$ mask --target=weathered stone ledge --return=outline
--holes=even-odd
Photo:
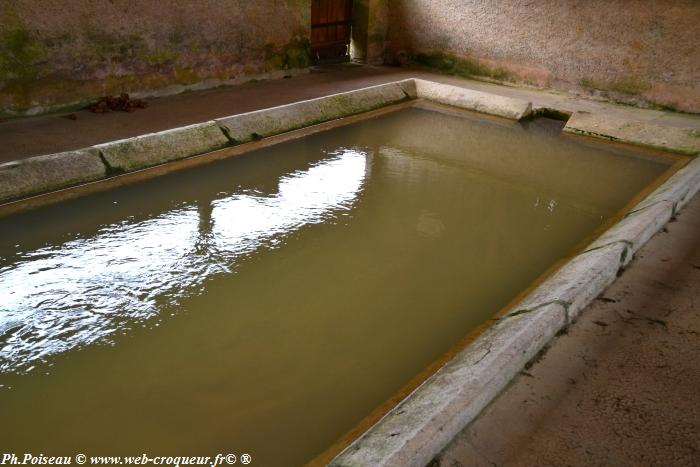
[[[133,171],[206,153],[262,137],[271,136],[307,126],[375,109],[403,101],[417,98],[413,80],[406,80],[292,104],[163,131],[96,145],[85,149],[29,158],[0,165],[0,203],[16,200],[105,178],[111,175]]]
[[[187,126],[98,145],[93,147],[99,151],[111,171],[127,172],[220,149],[229,145],[229,140],[214,121]]]
[[[331,462],[330,466],[424,466],[486,407],[525,366],[560,330],[568,326],[592,300],[605,290],[615,279],[622,266],[626,245],[615,243],[577,256],[515,306],[472,344],[456,356]]]
[[[596,251],[605,245],[624,245],[625,251],[623,258],[623,266],[629,264],[638,250],[672,218],[674,210],[673,203],[664,201],[651,205],[644,209],[632,212],[626,216],[607,231],[597,240],[587,248],[587,251]]]
[[[520,303],[516,306],[517,310],[523,309],[527,310],[534,309],[548,303],[558,302],[564,305],[567,311],[567,315],[569,322],[575,320],[583,309],[617,278],[618,271],[622,268],[627,246],[619,243],[612,243],[607,245],[587,251],[573,258],[546,281],[532,292]]]
[[[585,307],[608,287],[641,247],[671,219],[700,190],[700,159],[693,159],[633,209],[621,220],[529,294],[467,348],[457,355],[333,460],[331,466],[422,466],[428,463],[502,391],[510,380],[562,329],[575,320]],[[662,141],[645,134],[631,134],[625,141],[643,145],[655,144],[663,149],[679,150],[678,139],[671,138],[678,130],[673,128]],[[417,88],[420,97],[422,88],[418,83]],[[615,139],[622,140],[619,134]]]
[[[586,112],[575,112],[568,121],[563,131],[570,133],[588,136],[658,149],[689,155],[695,155],[700,153],[700,132],[692,129],[663,126],[647,122],[624,120],[601,114],[594,114]]]
[[[529,114],[532,105],[528,102],[421,80],[408,79],[272,108],[227,117],[192,125],[96,145],[91,148],[70,152],[30,158],[0,166],[0,202],[15,200],[60,189],[122,173],[133,171],[210,152],[227,147],[333,120],[373,110],[419,97],[462,108],[509,118],[519,119]],[[84,173],[76,161],[85,155],[90,153],[89,164],[83,160]]]
[[[481,412],[496,395],[502,391],[511,380],[567,322],[565,310],[560,304],[550,304],[531,313],[523,313],[497,322],[476,341],[457,355],[397,406],[373,427],[332,461],[330,466],[408,466],[423,467],[472,420]]]
[[[463,88],[419,79],[414,79],[418,97],[435,102],[477,112],[499,116],[511,119],[520,120],[531,115],[532,111],[532,104],[526,101]]]
[[[411,80],[406,80],[323,97],[272,108],[222,118],[215,120],[225,131],[234,143],[243,143],[313,125],[319,123],[368,111],[389,105],[416,98],[415,83]]]
[[[631,210],[634,212],[659,202],[668,202],[674,204],[673,215],[677,214],[693,197],[697,193],[700,188],[700,158],[694,158],[671,177],[668,181],[658,188]]]
[[[34,157],[26,159],[0,164],[0,203],[25,197],[103,178],[106,174],[106,169],[96,150],[88,149]]]

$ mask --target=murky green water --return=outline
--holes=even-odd
[[[568,140],[544,120],[523,125],[452,116],[418,109],[409,109],[221,162],[1,220],[0,271],[0,452],[106,455],[214,455],[218,453],[251,453],[255,465],[299,465],[315,456],[479,323],[483,322],[668,167],[667,163]]]

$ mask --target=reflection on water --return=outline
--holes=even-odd
[[[325,222],[338,211],[350,209],[358,196],[366,172],[367,154],[354,150],[346,150],[340,156],[321,162],[302,174],[290,177],[285,177],[280,181],[278,194],[273,197],[263,197],[248,195],[234,196],[213,202],[213,212],[212,245],[218,254],[236,255],[251,251],[267,242],[274,245],[287,233],[308,224]]]
[[[614,149],[589,147],[528,125],[409,109],[221,161],[1,220],[0,252],[0,450],[64,455],[211,455],[244,450],[253,455],[254,465],[300,465],[319,453],[478,324],[483,323],[557,259],[565,255],[668,165]]]
[[[0,307],[0,329],[4,335],[0,352],[0,372],[30,371],[36,362],[54,354],[102,340],[137,321],[143,321],[158,313],[158,300],[176,301],[184,294],[191,293],[209,275],[230,271],[237,257],[250,253],[262,246],[274,247],[289,233],[307,224],[323,222],[340,211],[350,209],[363,185],[367,154],[354,150],[345,150],[307,169],[281,177],[277,193],[269,195],[254,192],[237,194],[212,201],[210,214],[207,208],[188,207],[167,212],[155,218],[135,223],[123,222],[107,226],[94,236],[28,252],[21,259],[0,269],[0,289],[4,292]]]

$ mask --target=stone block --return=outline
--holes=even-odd
[[[532,106],[530,102],[519,99],[502,96],[424,80],[416,79],[415,84],[418,97],[441,104],[449,105],[469,110],[516,120],[520,120],[530,115],[532,111]]]
[[[648,122],[621,119],[601,114],[594,114],[587,112],[575,112],[568,121],[563,131],[574,134],[589,136],[675,152],[690,155],[700,154],[700,131],[686,128],[663,126]]]
[[[216,120],[235,143],[244,143],[260,138],[272,136],[297,129],[375,109],[392,104],[415,98],[415,88],[411,79],[347,92],[257,111],[227,117]]]
[[[79,150],[33,157],[7,163],[0,164],[0,202],[22,198],[87,182],[93,181],[104,177],[106,173],[106,168],[95,150]]]
[[[186,126],[164,131],[97,145],[93,147],[100,151],[112,170],[123,172],[131,171],[220,149],[230,144],[228,139],[215,122],[210,121],[203,123]]]

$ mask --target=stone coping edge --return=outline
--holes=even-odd
[[[233,144],[239,144],[275,135],[320,123],[376,109],[408,100],[416,99],[416,92],[414,80],[404,80],[342,93],[330,95],[318,98],[217,119],[215,121],[221,127]]]
[[[70,186],[105,178],[107,174],[107,170],[97,151],[92,149],[86,149],[33,157],[6,163],[0,165],[0,202],[23,198],[59,189]]]
[[[421,98],[465,109],[512,119],[521,119],[530,115],[532,106],[529,102],[417,79],[406,79],[266,109],[221,118],[205,122],[95,145],[89,148],[41,156],[0,164],[0,204],[105,178],[122,173],[134,171],[185,158],[199,155],[324,122],[349,116],[410,100]]]
[[[516,305],[467,348],[459,353],[331,462],[335,466],[386,466],[425,465],[495,397],[525,365],[563,328],[569,325],[592,300],[614,281],[619,271],[629,263],[638,249],[675,216],[700,188],[700,157],[692,160],[634,208],[620,221]],[[0,203],[19,199],[109,177],[118,173],[132,171],[200,154],[408,100],[420,98],[465,109],[517,120],[530,116],[533,110],[530,102],[418,79],[408,79],[352,91],[97,145],[84,149],[34,157],[0,164]],[[564,131],[695,155],[695,134],[688,130],[614,120],[607,117],[575,112]]]
[[[694,158],[636,206],[622,219],[509,310],[476,340],[442,367],[329,463],[333,467],[368,466],[425,466],[496,397],[525,366],[558,332],[571,324],[587,306],[612,283],[641,247],[687,204],[700,188],[700,158]]]
[[[464,88],[420,79],[414,79],[416,89],[418,97],[438,103],[511,119],[519,120],[529,117],[532,113],[532,103],[527,101]]]
[[[648,122],[634,121],[617,118],[606,115],[577,111],[569,119],[563,131],[569,133],[588,136],[642,146],[694,156],[700,153],[700,131],[686,128],[663,126]]]
[[[532,103],[522,100],[420,79],[406,79],[328,96],[217,119],[205,122],[96,145],[88,148],[41,156],[0,164],[0,204],[97,180],[108,177],[210,152],[320,123],[353,115],[409,100],[423,99],[468,110],[516,120],[527,118],[533,115]],[[700,154],[700,131],[618,119],[604,115],[576,111],[567,122],[564,132],[589,136],[691,155]],[[95,158],[103,164],[100,169]]]

